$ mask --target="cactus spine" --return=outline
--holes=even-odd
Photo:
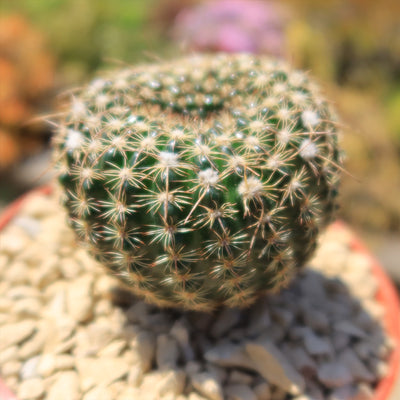
[[[70,225],[92,254],[131,287],[134,292],[159,306],[177,306],[198,310],[210,310],[220,305],[247,306],[265,291],[278,288],[312,255],[319,229],[331,220],[334,210],[340,166],[340,152],[337,145],[337,124],[328,104],[320,95],[316,86],[302,72],[290,70],[285,64],[262,57],[223,54],[215,56],[194,56],[173,61],[127,69],[106,78],[96,80],[72,96],[71,105],[59,121],[54,143],[60,184],[64,190],[63,201],[68,211]]]

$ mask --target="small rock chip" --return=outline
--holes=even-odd
[[[170,331],[170,335],[175,338],[178,343],[184,359],[187,363],[195,358],[194,352],[190,344],[190,339],[189,330],[185,323],[181,320],[177,320],[173,325]]]
[[[271,400],[271,389],[269,384],[265,382],[263,382],[256,385],[253,390],[256,396],[257,400]]]
[[[207,400],[206,398],[202,396],[195,392],[191,392],[193,393],[190,393],[187,399],[188,400]]]
[[[350,336],[363,339],[363,338],[367,337],[367,335],[364,331],[348,320],[342,320],[337,322],[332,326],[335,331],[347,334]]]
[[[55,355],[55,364],[56,370],[64,370],[73,369],[75,366],[75,359],[72,355],[66,354]]]
[[[229,382],[232,384],[236,384],[251,385],[254,379],[254,376],[237,370],[234,370],[230,373],[229,378]]]
[[[351,337],[347,334],[340,332],[335,332],[332,337],[332,342],[334,349],[338,352],[348,347],[350,343],[351,339]]]
[[[306,328],[303,333],[304,345],[307,351],[310,355],[315,356],[332,355],[334,352],[333,346],[328,337],[321,337],[317,335],[310,329]]]
[[[81,397],[79,389],[79,379],[78,374],[74,371],[67,371],[58,373],[55,377],[55,380],[50,387],[47,394],[46,400],[81,400]]]
[[[256,342],[251,342],[247,343],[245,348],[253,363],[253,369],[254,369],[269,382],[281,388],[288,393],[296,395],[302,392],[305,388],[305,382],[302,376],[293,368],[291,364],[272,342],[270,342],[267,338],[263,338]]]
[[[0,351],[0,366],[7,362],[7,361],[14,360],[18,357],[18,347],[16,346],[11,346],[2,351]]]
[[[50,353],[45,353],[40,357],[37,368],[38,373],[43,377],[47,377],[51,375],[55,371],[56,367],[56,356]]]
[[[370,383],[374,382],[376,378],[372,374],[357,356],[355,352],[351,348],[347,348],[339,355],[338,359],[342,364],[347,366],[350,370],[353,377],[355,381],[370,382]]]
[[[314,330],[326,333],[330,329],[329,320],[329,319],[326,314],[319,310],[317,310],[313,309],[311,313],[309,305],[308,308],[304,307],[303,311],[303,316],[305,324],[310,327]]]
[[[285,355],[293,364],[297,371],[301,372],[305,376],[312,376],[316,374],[317,368],[317,364],[300,345],[296,345],[288,345],[281,347]]]
[[[87,275],[86,275],[74,280],[72,284],[68,286],[67,295],[67,307],[69,315],[78,322],[83,323],[88,321],[92,318],[93,314],[93,298],[92,294],[93,278]]]
[[[356,389],[353,385],[344,385],[346,386],[339,387],[334,389],[331,393],[329,397],[329,400],[352,400],[354,396]]]
[[[21,368],[20,372],[20,376],[22,380],[25,380],[39,376],[38,370],[38,366],[40,358],[40,356],[33,356],[35,357],[30,358],[24,362]]]
[[[42,379],[38,378],[30,378],[32,379],[25,380],[20,383],[17,394],[19,399],[24,400],[37,399],[41,397],[44,393],[45,388]]]
[[[29,337],[34,333],[36,326],[35,322],[32,320],[25,320],[25,321],[9,324],[3,325],[0,330],[0,351],[1,351],[12,345],[20,343]]]
[[[121,340],[119,339],[113,341],[106,346],[101,349],[98,353],[100,357],[118,357],[122,352],[127,345],[125,340]]]
[[[372,400],[376,397],[375,396],[372,389],[367,385],[365,384],[361,384],[357,386],[353,397],[351,400]]]
[[[224,367],[238,367],[250,369],[254,369],[253,364],[249,356],[245,351],[244,346],[234,344],[229,341],[225,340],[218,343],[205,352],[204,358],[211,363]]]
[[[234,327],[239,321],[241,315],[239,309],[229,308],[224,308],[219,314],[216,319],[212,326],[211,325],[210,333],[213,338],[217,338],[221,337]]]
[[[81,388],[85,391],[97,385],[107,385],[118,379],[119,379],[128,374],[129,366],[122,358],[95,358],[85,357],[83,358],[77,358],[76,361],[77,370],[78,370],[81,382]]]
[[[3,377],[16,376],[18,375],[21,368],[21,362],[16,360],[10,360],[2,365],[1,368],[1,374]]]
[[[114,400],[114,399],[110,390],[104,385],[100,385],[90,390],[84,395],[82,400]]]
[[[130,387],[128,386],[119,394],[116,400],[130,400],[139,399],[138,394],[139,396],[139,389],[137,388]]]
[[[3,234],[1,238],[0,245],[0,253],[4,253],[7,255],[15,255],[23,251],[29,242],[29,238],[22,229],[12,225],[10,225],[7,230],[7,234]]]
[[[179,349],[176,340],[170,336],[165,334],[162,334],[157,337],[156,354],[156,363],[159,369],[170,369],[175,367],[177,363],[179,355]]]
[[[209,400],[224,400],[223,391],[221,384],[215,377],[208,372],[201,372],[191,375],[191,382],[193,386],[200,394],[204,396]]]
[[[67,257],[69,258],[62,258],[58,263],[60,270],[62,274],[65,279],[73,279],[78,278],[82,271],[82,269],[78,262],[73,258],[71,257]]]
[[[146,393],[151,393],[157,399],[170,394],[177,396],[183,392],[185,383],[186,375],[183,371],[177,370],[166,370],[164,371],[154,371],[145,375],[142,383],[140,387],[140,391],[141,395],[137,399],[142,399]]]
[[[150,370],[155,356],[156,340],[154,334],[149,331],[139,331],[130,342],[130,346],[133,352],[135,352],[140,362],[141,368],[143,373]]]
[[[233,385],[230,385],[225,388],[225,394],[228,396],[229,400],[257,400],[257,396],[255,394],[251,389],[249,386],[241,384],[237,384]]]
[[[350,370],[347,366],[340,363],[336,361],[322,363],[319,367],[317,374],[318,378],[326,387],[330,388],[334,388],[347,385],[352,382],[352,375]]]
[[[22,359],[26,359],[34,356],[42,352],[46,342],[48,335],[48,331],[46,328],[46,324],[38,324],[38,329],[31,338],[21,345],[18,352],[18,356]]]

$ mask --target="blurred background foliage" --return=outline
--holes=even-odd
[[[350,172],[343,179],[341,216],[358,228],[374,232],[400,232],[400,2],[396,0],[284,0],[274,3],[264,0],[254,2],[272,4],[280,9],[274,16],[281,31],[283,47],[282,54],[294,67],[306,69],[319,80],[338,109],[343,121],[343,146],[347,154],[346,170]],[[32,146],[32,136],[41,137],[44,148],[48,145],[49,131],[45,124],[29,123],[34,115],[42,115],[55,109],[56,94],[66,88],[78,85],[95,75],[99,70],[175,56],[196,49],[187,30],[176,30],[183,13],[196,11],[207,2],[200,0],[17,0],[0,0],[0,150],[0,168],[3,172],[3,182],[12,177],[14,186],[25,156],[31,152],[37,152],[38,145]],[[249,31],[254,24],[241,21],[231,13],[224,17],[222,11],[218,11],[215,18],[226,18],[237,27],[225,26],[233,39],[238,30],[250,40],[262,40],[263,33]],[[197,36],[208,35],[212,29],[203,14],[198,13]],[[1,197],[8,200],[16,194],[9,183],[1,189]],[[251,4],[254,0],[212,0],[207,3],[216,6],[219,2]],[[11,117],[2,115],[1,110],[8,107]],[[35,179],[30,177],[24,180],[24,188]],[[19,145],[11,145],[17,136]],[[218,45],[213,45],[209,50],[218,50]]]

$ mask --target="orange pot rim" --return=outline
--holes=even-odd
[[[385,310],[384,322],[387,333],[394,342],[394,347],[388,361],[388,373],[377,385],[375,391],[373,400],[388,400],[396,383],[400,368],[400,304],[397,292],[391,280],[387,274],[376,259],[361,240],[350,229],[351,235],[350,248],[370,258],[372,271],[378,282],[377,300],[384,306]],[[15,217],[29,196],[35,193],[49,195],[53,190],[51,186],[44,186],[27,193],[10,204],[0,215],[0,231]],[[17,398],[4,383],[0,377],[0,400],[18,400]],[[350,231],[345,222],[339,220],[333,223],[331,229]]]

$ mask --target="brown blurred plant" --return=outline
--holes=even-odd
[[[345,133],[342,138],[342,145],[346,154],[345,166],[350,175],[344,175],[341,190],[341,216],[354,226],[374,232],[381,231],[400,231],[400,166],[397,149],[388,133],[389,129],[383,106],[374,95],[351,88],[332,88],[333,96],[336,100],[336,105],[345,125]]]
[[[46,95],[52,87],[54,82],[54,62],[53,58],[46,48],[44,39],[40,32],[33,28],[25,18],[19,15],[2,15],[0,19],[0,171],[10,166],[23,156],[35,151],[41,144],[43,140],[43,125],[37,124],[31,125],[27,123],[40,109],[46,99]]]

